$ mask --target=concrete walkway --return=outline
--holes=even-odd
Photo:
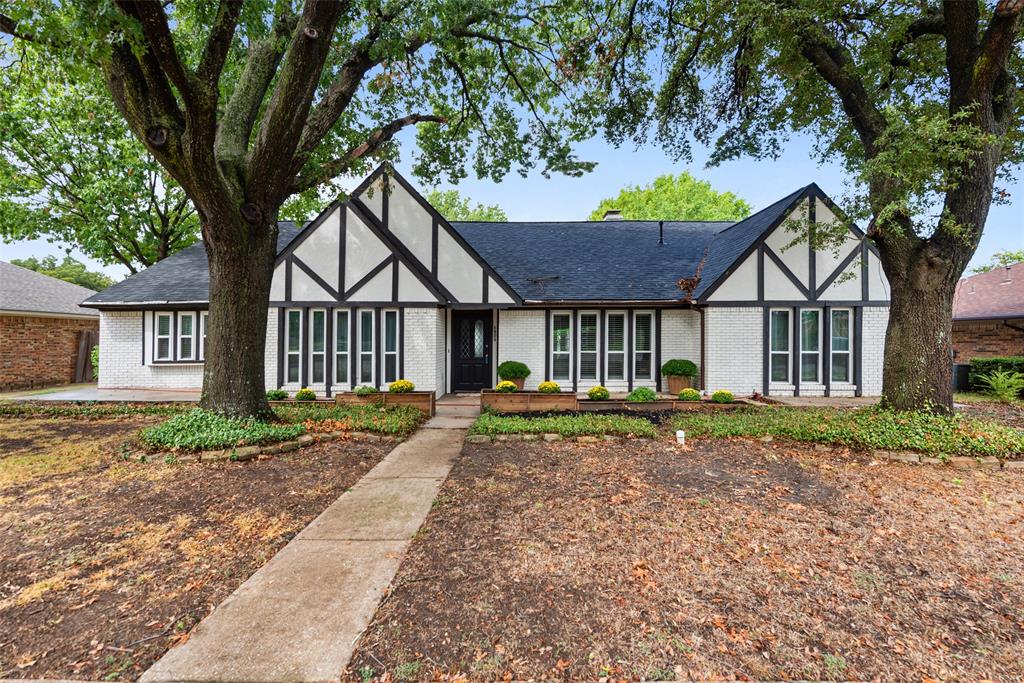
[[[0,400],[27,401],[89,401],[142,402],[197,402],[201,394],[200,390],[114,389],[100,389],[94,384],[78,384],[46,389],[0,394]]]
[[[185,644],[171,650],[140,678],[143,683],[231,681],[254,683],[336,681],[349,661],[357,639],[370,621],[415,534],[427,516],[439,488],[461,450],[466,429],[473,420],[473,405],[442,405],[425,427],[401,444],[319,516],[200,623]]]

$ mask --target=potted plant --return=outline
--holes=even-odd
[[[542,393],[547,393],[552,394],[561,393],[560,385],[553,381],[546,381],[540,383],[538,387],[538,391]]]
[[[600,385],[591,388],[587,393],[589,399],[595,401],[605,401],[610,399],[610,393],[606,387]]]
[[[497,371],[500,379],[504,381],[510,381],[516,385],[517,390],[522,391],[524,386],[525,379],[530,375],[530,370],[525,364],[517,361],[506,361],[499,364]]]
[[[672,359],[663,364],[661,369],[662,375],[666,377],[668,381],[668,393],[676,395],[685,388],[691,388],[693,378],[697,376],[699,371],[696,365],[691,361],[683,359]]]

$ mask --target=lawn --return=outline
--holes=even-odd
[[[760,679],[1009,680],[1024,677],[1024,478],[1020,473],[881,463],[854,451],[819,452],[808,444],[707,439],[679,451],[665,440],[583,444],[567,442],[500,442],[466,446],[400,568],[391,590],[359,643],[346,678],[389,677],[396,681],[460,675],[473,679],[722,678]]]
[[[393,444],[379,441],[330,441],[272,459],[243,463],[165,464],[161,461],[146,464],[121,459],[139,429],[156,424],[189,406],[137,411],[94,406],[85,411],[65,406],[18,406],[0,411],[0,676],[127,680],[136,678],[170,646],[186,638],[193,627],[305,525],[383,457]]]

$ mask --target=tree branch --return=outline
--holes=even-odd
[[[215,20],[209,34],[199,63],[198,78],[203,85],[205,91],[203,95],[209,105],[215,106],[219,91],[218,84],[234,35],[243,5],[242,0],[221,0]]]
[[[146,41],[161,68],[181,95],[187,114],[194,107],[193,76],[181,61],[174,43],[163,4],[156,2],[133,2],[129,0],[118,0],[117,5],[124,14],[137,20],[141,26]]]
[[[971,99],[979,99],[991,95],[997,77],[1005,70],[1008,58],[1013,49],[1020,23],[1021,14],[1024,10],[1024,0],[1000,0],[996,6],[981,42],[979,60],[974,70],[970,91]]]

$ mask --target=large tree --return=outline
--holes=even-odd
[[[497,205],[487,205],[477,202],[473,202],[468,198],[464,197],[456,190],[435,190],[429,192],[425,198],[440,214],[450,221],[482,221],[503,222],[508,220],[507,216],[501,207]]]
[[[65,256],[62,262],[58,263],[56,257],[51,255],[41,258],[31,257],[24,259],[12,259],[11,263],[15,265],[96,291],[100,291],[114,284],[114,280],[103,273],[88,270],[85,264],[69,256]]]
[[[994,253],[988,263],[977,266],[972,269],[972,273],[984,273],[999,268],[1003,268],[1024,262],[1024,249],[1019,250],[1002,250]]]
[[[712,164],[743,155],[773,159],[784,149],[787,133],[795,130],[812,137],[820,160],[842,160],[852,181],[851,216],[866,219],[892,291],[883,370],[884,403],[899,409],[952,410],[951,353],[951,303],[957,281],[977,248],[993,198],[997,177],[1021,162],[1022,122],[1017,93],[1023,70],[1019,39],[1024,0],[976,1],[896,0],[889,2],[858,0],[623,0],[612,3],[611,26],[601,46],[613,100],[609,107],[608,132],[614,142],[653,135],[672,153],[689,158],[692,140],[712,146]],[[664,64],[664,74],[652,72]]]
[[[0,239],[7,241],[43,238],[67,248],[73,248],[104,264],[121,264],[133,273],[196,241],[200,224],[186,194],[128,129],[111,100],[100,73],[55,61],[44,49],[31,43],[0,40],[0,95]]]
[[[574,158],[569,144],[588,133],[586,120],[593,98],[584,91],[572,92],[587,62],[563,57],[560,45],[589,43],[591,27],[577,19],[570,0],[537,6],[524,0],[338,0],[222,0],[217,3],[195,0],[168,3],[124,0],[43,1],[13,4],[0,15],[0,32],[46,47],[55,58],[98,69],[129,128],[187,193],[198,213],[210,265],[210,326],[201,405],[230,415],[266,415],[263,361],[267,306],[281,206],[290,196],[320,193],[340,175],[364,173],[374,162],[395,156],[394,138],[401,130],[418,125],[417,175],[459,180],[469,153],[477,174],[499,178],[514,167],[524,173],[542,159],[545,172],[579,173],[590,167]]]
[[[601,220],[607,210],[620,210],[622,218],[628,220],[689,220],[693,221],[740,220],[750,214],[750,206],[743,200],[731,192],[720,192],[715,190],[708,181],[699,180],[686,171],[678,175],[666,174],[658,177],[646,186],[625,186],[615,198],[602,199],[595,210],[590,214],[590,220]]]

